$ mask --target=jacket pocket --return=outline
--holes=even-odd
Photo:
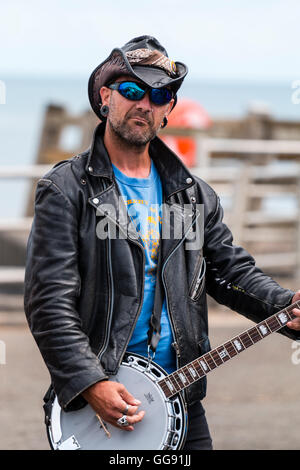
[[[206,266],[205,258],[203,257],[201,261],[200,266],[195,276],[190,289],[189,294],[190,298],[195,301],[198,300],[203,290],[205,284],[205,280]]]

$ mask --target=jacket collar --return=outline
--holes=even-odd
[[[194,178],[179,158],[156,136],[151,142],[149,151],[150,155],[153,160],[160,175],[166,200],[174,193],[187,189],[195,183]],[[105,127],[105,123],[100,123],[96,128],[94,132],[92,143],[89,153],[85,170],[92,175],[106,177],[113,181],[114,174],[110,158],[104,144],[103,139]]]

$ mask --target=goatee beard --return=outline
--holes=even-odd
[[[120,122],[112,122],[109,118],[109,123],[112,130],[119,140],[121,140],[123,144],[133,147],[140,148],[145,146],[149,142],[156,136],[156,131],[151,124],[147,118],[148,124],[148,128],[145,128],[143,133],[135,132],[133,128],[132,128],[127,124],[128,118]],[[145,117],[139,116],[146,120]],[[146,127],[143,125],[139,127]]]

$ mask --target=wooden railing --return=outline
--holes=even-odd
[[[196,167],[190,171],[209,183],[221,197],[221,201],[230,201],[229,205],[225,204],[225,216],[224,220],[230,227],[234,236],[234,243],[244,246],[256,258],[258,266],[272,274],[288,275],[298,283],[300,278],[300,141],[262,141],[227,139],[207,139],[198,136],[199,150]],[[43,164],[27,166],[0,166],[0,180],[17,179],[25,179],[35,181],[44,174],[53,166]],[[21,217],[16,219],[0,218],[0,236],[18,232],[23,233],[25,239],[29,232],[33,217]],[[264,165],[262,160],[260,165],[252,165],[251,158],[244,159],[242,156],[278,154],[285,154],[293,160],[293,164],[285,165]],[[0,266],[0,283],[23,282],[24,270],[21,266],[17,268]],[[276,197],[290,197],[292,203],[289,211],[276,210],[270,213],[264,209],[265,200]],[[236,164],[232,166],[223,166],[222,160],[217,165],[211,157],[211,153],[216,151],[234,156]]]
[[[290,168],[277,168],[246,165],[239,168],[193,168],[193,173],[208,182],[222,198],[230,198],[230,206],[225,210],[224,221],[230,228],[234,237],[234,243],[243,246],[255,257],[258,266],[274,275],[285,275],[294,278],[297,283],[300,277],[300,163],[296,163]],[[266,210],[265,203],[268,198],[289,198],[285,208],[273,206],[273,210]]]

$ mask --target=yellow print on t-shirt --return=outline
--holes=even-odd
[[[130,206],[129,213],[133,221],[145,247],[148,252],[151,259],[155,266],[148,271],[149,274],[153,274],[155,282],[155,275],[158,253],[160,238],[160,229],[162,221],[159,210],[161,205],[155,204],[149,205],[149,201],[140,199],[127,199],[127,205]],[[144,224],[141,224],[141,219],[144,219]],[[131,205],[136,204],[134,207]],[[137,206],[141,205],[141,207]]]

